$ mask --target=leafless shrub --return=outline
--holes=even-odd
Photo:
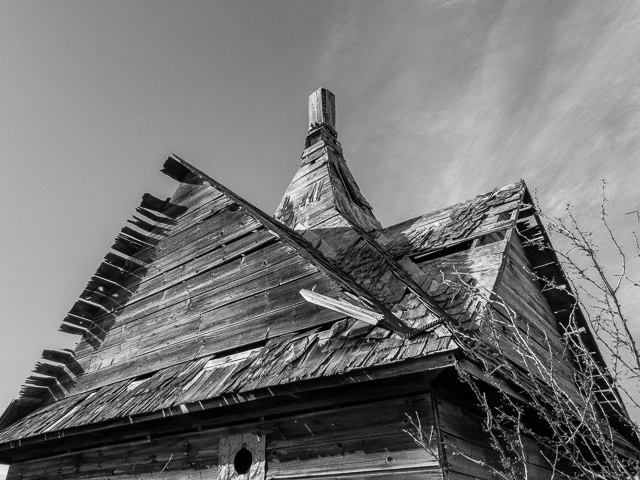
[[[466,358],[477,368],[479,374],[470,376],[468,368],[457,365],[458,377],[470,387],[484,416],[484,427],[492,447],[498,455],[500,466],[492,466],[448,446],[454,455],[461,455],[490,469],[495,477],[510,480],[529,478],[527,452],[536,444],[555,478],[624,479],[639,478],[640,464],[637,457],[622,452],[631,445],[626,438],[640,435],[640,427],[628,414],[621,393],[628,405],[639,407],[640,359],[620,297],[623,286],[640,287],[640,283],[628,274],[628,255],[640,256],[640,243],[633,231],[634,251],[629,255],[623,248],[608,224],[604,183],[599,221],[608,239],[612,242],[620,261],[616,275],[608,275],[601,261],[594,234],[581,227],[569,205],[564,219],[552,218],[537,212],[563,248],[555,251],[547,240],[534,243],[524,238],[525,246],[551,251],[560,261],[567,275],[563,282],[538,277],[532,272],[527,272],[546,290],[554,290],[569,297],[570,312],[563,324],[562,351],[558,352],[558,340],[538,331],[534,342],[532,326],[498,295],[464,282],[461,276],[443,280],[453,287],[481,299],[483,320],[479,332],[450,328]],[[573,382],[558,373],[564,362],[571,366]],[[599,348],[594,348],[594,336]]]

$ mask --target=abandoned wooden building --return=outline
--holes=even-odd
[[[455,333],[480,331],[485,318],[476,299],[451,285],[460,279],[501,296],[531,329],[531,339],[557,361],[557,375],[570,385],[574,367],[563,346],[563,296],[544,288],[529,272],[563,283],[564,276],[553,253],[528,246],[526,238],[549,242],[523,181],[389,227],[380,225],[347,167],[335,128],[334,94],[321,88],[309,97],[309,128],[300,165],[274,216],[268,215],[177,156],[169,157],[161,171],[178,182],[174,195],[163,201],[147,193],[62,324],[61,330],[80,337],[75,350],[46,350],[20,393],[0,419],[0,461],[10,464],[8,479],[240,479],[367,478],[386,479],[489,478],[496,460],[475,399],[455,368],[461,369],[485,384],[495,385],[461,347]],[[530,478],[549,478],[550,468],[533,441],[526,444]],[[433,432],[433,450],[420,448],[406,432],[416,414],[425,430]],[[617,440],[621,453],[636,455],[635,439],[621,433]],[[494,379],[508,389],[509,379]]]

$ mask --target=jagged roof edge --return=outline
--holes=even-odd
[[[359,284],[338,266],[329,261],[307,241],[295,232],[283,225],[266,213],[208,175],[175,154],[171,155],[165,162],[161,171],[172,178],[180,182],[189,171],[203,182],[206,182],[242,207],[266,228],[276,234],[281,240],[343,288],[383,308],[381,302]],[[375,247],[378,252],[392,267],[397,278],[428,304],[435,313],[451,321],[450,317],[445,311],[405,274],[401,267],[365,232],[358,228],[361,234]],[[19,408],[17,401],[13,401],[0,417],[2,428],[6,427],[42,405],[36,405]],[[165,202],[145,193],[141,207],[160,212]],[[68,314],[62,327],[67,327],[64,331],[73,334],[85,334],[85,327],[71,330],[71,325],[66,325],[69,321]],[[86,320],[78,316],[73,322]],[[128,242],[137,240],[127,237]],[[121,239],[121,232],[115,242]],[[69,352],[72,358],[74,353]]]
[[[16,422],[40,407],[65,397],[68,392],[66,381],[78,375],[77,365],[74,351],[67,349],[45,349],[40,360],[36,364],[30,375],[22,386],[18,398],[11,401],[0,417],[0,430]],[[127,221],[142,231],[136,231],[127,225],[118,233],[112,246],[100,263],[96,271],[91,277],[83,292],[87,291],[93,284],[106,282],[117,285],[109,279],[108,270],[128,273],[127,259],[131,260],[131,254],[155,246],[154,234],[163,229],[135,216]],[[63,320],[59,330],[63,332],[88,338],[92,336],[91,328],[99,328],[87,308],[95,310],[105,306],[87,300],[81,294]],[[158,224],[169,224],[173,222],[172,214],[180,214],[174,210],[163,212],[169,203],[147,193],[142,195],[142,203],[136,208],[136,212]]]
[[[204,183],[205,182],[239,205],[265,227],[277,235],[280,239],[317,268],[332,279],[342,287],[374,303],[380,302],[361,286],[338,266],[332,264],[306,240],[295,232],[282,225],[267,214],[228,188],[176,155],[173,155],[166,160],[161,171],[179,182],[188,171]],[[15,400],[0,418],[6,422],[3,428],[9,426],[34,410],[37,410],[37,406],[16,412]],[[145,194],[143,202],[150,202],[149,194]],[[155,197],[151,198],[158,203],[168,203],[160,200]],[[398,271],[402,269],[390,260]],[[371,240],[372,245],[378,246],[376,242]],[[161,208],[153,208],[158,212]],[[444,310],[443,315],[448,317]],[[379,252],[384,252],[378,247]]]
[[[384,233],[394,229],[400,228],[404,225],[410,225],[421,219],[449,210],[453,210],[455,207],[463,205],[467,203],[501,190],[517,185],[525,191],[527,187],[523,179],[517,181],[506,185],[502,187],[498,187],[492,190],[478,194],[466,200],[445,206],[436,210],[421,214],[385,227],[381,231]]]

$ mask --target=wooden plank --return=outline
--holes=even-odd
[[[275,478],[280,478],[286,475],[307,475],[312,477],[320,474],[340,476],[354,474],[400,471],[410,467],[428,467],[435,468],[439,466],[436,460],[426,452],[415,445],[412,439],[405,432],[395,435],[351,439],[338,442],[317,443],[309,446],[305,445],[300,445],[287,448],[279,448],[274,456],[272,451],[268,450],[269,459],[268,472]]]
[[[480,465],[467,457],[482,462],[495,468],[500,468],[497,452],[491,447],[489,437],[482,427],[484,418],[483,414],[469,389],[463,384],[450,382],[446,383],[439,382],[434,387],[434,396],[437,400],[439,416],[439,423],[444,435],[444,442],[447,449],[447,457],[451,471],[479,478],[491,478],[491,470],[486,466]],[[522,440],[527,460],[527,466],[532,478],[546,479],[550,477],[548,463],[541,454],[539,448],[533,440],[523,435]]]
[[[298,169],[291,182],[285,195],[287,195],[295,197],[295,194],[320,181],[328,179],[329,173],[326,162],[326,153],[324,153],[312,163],[308,163],[302,166]]]
[[[194,227],[183,232],[174,237],[169,237],[158,244],[157,255],[152,259],[153,263],[145,265],[142,269],[136,270],[124,281],[118,283],[126,289],[137,292],[141,289],[140,295],[144,293],[144,283],[191,260],[216,249],[227,243],[244,236],[260,227],[259,223],[250,217],[239,215],[234,211],[224,223],[219,223],[211,219],[203,223],[201,228]],[[170,245],[168,239],[172,240]]]
[[[251,218],[235,212],[231,212],[226,215],[208,221],[167,238],[151,249],[145,249],[146,261],[154,261],[151,264],[117,276],[110,280],[113,284],[105,283],[99,288],[107,288],[109,295],[116,294],[125,294],[125,302],[131,295],[125,293],[139,290],[131,301],[135,301],[136,296],[144,296],[146,287],[140,287],[151,280],[183,263],[216,249],[225,243],[241,237],[258,227],[258,223]],[[123,302],[120,298],[113,297],[112,302],[107,299],[103,300],[104,307],[107,311],[106,318],[110,316],[109,309],[121,307]],[[96,312],[85,318],[95,321],[106,315]],[[85,299],[93,293],[94,285],[82,294]],[[213,232],[217,232],[214,239],[209,237]],[[107,268],[108,263],[102,265]],[[223,228],[227,228],[226,234]]]
[[[384,315],[380,313],[350,303],[340,298],[336,299],[325,296],[302,288],[299,293],[307,301],[316,305],[333,310],[344,315],[350,316],[375,326],[384,319]]]
[[[120,343],[120,337],[126,333],[126,325],[160,311],[188,298],[191,293],[198,294],[199,288],[207,288],[211,283],[214,287],[213,273],[207,273],[217,268],[224,267],[221,271],[221,281],[227,281],[230,275],[236,274],[236,270],[231,266],[225,270],[225,265],[235,261],[234,265],[243,273],[243,255],[270,243],[272,239],[271,235],[263,230],[255,234],[236,241],[222,249],[218,249],[193,261],[188,263],[188,268],[174,271],[167,275],[168,281],[164,290],[160,290],[137,302],[128,305],[109,321],[117,323],[112,326],[102,323],[102,327],[109,330],[109,334],[104,341],[103,348]],[[96,347],[83,339],[75,350],[80,363],[84,357],[92,354]],[[268,260],[276,262],[277,258],[269,256],[262,261]],[[205,280],[205,275],[209,275],[209,280]],[[266,253],[278,254],[270,251]]]
[[[424,389],[440,370],[452,364],[451,352],[444,352],[426,357],[373,368],[352,371],[342,375],[311,380],[291,385],[276,385],[244,395],[231,394],[198,402],[193,405],[196,413],[205,410],[231,407],[235,405],[242,406],[242,414],[239,418],[245,418],[257,400],[265,401],[286,398],[291,393],[297,399],[306,392],[313,392],[314,398],[327,391],[326,402],[335,403],[335,399],[327,388],[337,387],[351,391],[351,400],[343,396],[343,401],[353,401],[353,395],[358,394],[359,398],[392,397],[403,392]],[[52,438],[61,443],[60,437],[68,438],[70,442],[73,437],[88,432],[93,436],[99,431],[122,426],[135,437],[135,432],[144,427],[144,422],[159,420],[166,422],[166,417],[178,415],[177,421],[182,425],[185,412],[182,408],[172,408],[160,411],[147,411],[140,414],[131,413],[123,418],[113,418],[98,424],[86,425],[85,421],[92,421],[96,418],[92,412],[76,414],[75,402],[82,402],[85,395],[79,397],[70,397],[56,404],[45,407],[40,413],[44,412],[59,419],[61,406],[66,403],[67,408],[73,407],[64,416],[67,420],[55,427],[63,431],[41,434],[40,426],[49,428],[50,422],[48,418],[41,415],[37,418],[25,419],[9,429],[4,438],[7,442],[7,433],[17,435],[22,438],[20,446],[29,446]],[[126,388],[127,382],[109,386],[107,392],[101,392],[101,396],[88,398],[89,403],[108,404],[119,395],[119,389]],[[395,378],[412,378],[406,375],[412,375],[414,380],[394,386]],[[385,379],[384,387],[368,387],[379,379]],[[0,449],[17,448],[19,444],[0,444]],[[162,397],[152,394],[148,398],[162,401]],[[416,381],[416,374],[421,377]],[[96,437],[90,436],[92,442]]]
[[[311,445],[324,442],[339,442],[352,437],[364,438],[398,434],[408,427],[407,415],[414,417],[418,413],[423,424],[429,426],[433,424],[433,413],[430,394],[425,394],[412,397],[407,397],[344,407],[318,412],[311,412],[280,420],[276,420],[270,428],[275,432],[269,437],[269,449],[278,451],[287,448],[293,448],[306,444]],[[335,400],[342,400],[339,395]]]
[[[341,471],[339,474],[325,473],[321,473],[314,475],[308,472],[299,475],[295,474],[289,475],[280,473],[278,476],[270,476],[267,472],[267,478],[279,479],[298,480],[312,479],[335,480],[351,479],[358,480],[398,480],[402,479],[411,480],[440,480],[444,478],[440,467],[420,467],[416,468],[399,469],[387,471],[345,473]]]
[[[123,311],[116,312],[119,316],[112,315],[109,319],[104,318],[100,328],[109,329],[109,334],[106,339],[107,344],[104,349],[114,342],[119,342],[118,337],[121,327],[109,325],[116,320],[121,326],[135,320],[140,316],[144,317],[151,310],[165,308],[165,299],[168,307],[173,304],[167,300],[178,294],[183,293],[186,290],[180,290],[180,286],[187,290],[202,282],[202,275],[215,268],[237,259],[242,263],[242,256],[261,246],[273,242],[270,234],[264,231],[260,231],[253,236],[244,237],[221,249],[217,249],[187,264],[188,268],[173,271],[167,277],[169,281],[165,290],[160,290],[156,292],[152,292],[150,297],[140,299],[137,303],[127,305]],[[80,362],[83,363],[83,357],[92,354],[96,347],[84,338],[75,350]]]
[[[425,262],[416,262],[418,266],[429,278],[429,282],[433,279],[439,282],[442,282],[442,272],[448,278],[454,279],[458,275],[469,275],[478,281],[479,285],[488,291],[492,291],[501,265],[506,242],[497,242],[490,244],[481,246],[427,261]],[[423,283],[423,288],[428,289],[429,285]]]
[[[166,243],[165,248],[176,244],[183,236],[193,235],[198,225],[211,216],[218,214],[224,214],[229,212],[228,206],[233,202],[224,196],[219,196],[211,198],[205,196],[203,204],[191,209],[185,206],[180,206],[188,210],[169,227],[155,227],[150,230],[139,221],[131,223],[152,234],[157,235],[161,238],[160,242]],[[134,259],[144,263],[151,261],[159,255],[165,255],[157,249],[158,244],[141,250],[133,256]]]
[[[575,389],[573,378],[574,365],[562,340],[559,325],[546,300],[532,279],[525,274],[525,269],[530,267],[519,241],[514,236],[508,252],[507,264],[504,271],[502,280],[496,292],[517,312],[519,318],[524,320],[520,328],[524,332],[527,327],[537,345],[531,344],[544,359],[549,356],[543,352],[548,351],[548,346],[552,349],[555,367],[556,371],[564,377],[564,383],[570,391]]]
[[[94,354],[104,358],[109,357],[109,352],[125,351],[134,356],[141,347],[140,340],[149,335],[156,336],[167,330],[174,330],[173,337],[178,340],[176,328],[184,326],[190,320],[196,319],[200,314],[246,298],[275,287],[280,284],[314,272],[313,268],[303,263],[299,257],[284,255],[273,259],[274,263],[265,266],[260,254],[252,257],[246,270],[242,259],[237,260],[229,271],[223,271],[218,276],[218,269],[211,273],[205,272],[191,282],[180,283],[172,289],[156,295],[155,301],[146,302],[139,309],[137,304],[129,311],[124,313],[128,318],[112,330],[99,351]],[[286,253],[283,248],[270,251]]]
[[[137,474],[181,471],[215,470],[218,462],[218,445],[205,435],[184,434],[184,435],[156,438],[151,441],[143,440],[94,449],[89,449],[33,461],[13,464],[11,474],[23,479],[36,478],[60,479],[67,478],[92,478],[116,475]]]
[[[318,381],[306,382],[299,389],[292,386],[279,386],[256,393],[252,401],[230,406],[224,402],[214,405],[215,413],[208,411],[211,402],[202,402],[206,409],[190,413],[167,418],[162,415],[148,418],[144,421],[138,423],[138,417],[133,417],[133,424],[127,418],[68,430],[54,442],[42,443],[42,438],[38,439],[34,437],[23,439],[21,448],[11,449],[9,444],[0,444],[0,449],[5,457],[11,450],[16,462],[39,456],[45,456],[58,453],[64,453],[71,449],[102,446],[106,435],[114,442],[140,438],[150,433],[157,434],[172,434],[187,430],[217,428],[223,425],[234,425],[264,416],[272,418],[295,414],[299,415],[310,411],[335,410],[337,396],[346,405],[351,405],[423,394],[428,389],[430,380],[434,375],[433,371],[425,373],[416,373],[402,377],[392,374],[387,375],[383,380],[373,380],[365,374],[356,374]],[[289,395],[295,392],[295,397]]]
[[[283,478],[307,473],[313,476],[340,474],[414,473],[437,470],[432,458],[413,443],[412,439],[402,431],[406,424],[405,413],[422,412],[423,424],[428,425],[432,421],[429,394],[381,401],[361,403],[343,408],[331,408],[297,415],[281,416],[251,423],[241,422],[222,427],[129,441],[103,446],[87,448],[29,461],[18,461],[12,465],[10,475],[26,480],[44,477],[52,479],[75,478],[99,478],[103,476],[118,476],[182,471],[183,475],[214,472],[218,462],[218,439],[233,432],[254,432],[266,435],[269,478]],[[370,411],[376,411],[378,415],[370,415]]]
[[[318,291],[337,293],[338,289],[333,282],[316,274],[304,276],[298,281],[284,284],[267,291],[263,294],[250,297],[240,306],[233,304],[199,313],[190,320],[198,322],[200,329],[191,335],[185,336],[176,341],[112,365],[100,368],[92,375],[88,374],[80,377],[74,391],[87,391],[109,383],[116,379],[128,378],[156,370],[173,364],[232,349],[298,330],[339,319],[341,315],[328,311],[318,312],[315,306],[310,310],[307,303],[299,296],[299,289],[317,287]]]

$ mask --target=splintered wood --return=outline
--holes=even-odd
[[[55,463],[45,458],[30,461],[18,460],[12,465],[9,478],[45,478],[53,480],[68,478],[121,479],[153,478],[252,479],[303,478],[320,475],[324,478],[375,476],[375,478],[412,479],[424,478],[441,479],[442,472],[436,459],[419,448],[403,430],[407,425],[407,415],[418,416],[424,426],[429,427],[434,424],[432,399],[429,393],[417,393],[419,385],[410,386],[390,383],[401,398],[371,399],[374,390],[361,389],[344,396],[345,400],[357,401],[358,405],[336,406],[328,395],[324,401],[319,396],[312,412],[304,411],[304,406],[290,406],[294,410],[284,414],[277,409],[263,410],[267,418],[253,421],[250,416],[232,426],[217,425],[214,418],[196,431],[160,434],[115,445],[88,445],[80,452],[65,452],[56,456]],[[236,456],[243,448],[251,453],[250,458],[246,455]],[[386,394],[378,389],[378,396]]]
[[[172,197],[164,201],[146,193],[131,222],[121,232],[60,328],[81,338],[75,350],[45,350],[21,393],[0,419],[0,461],[12,462],[8,480],[65,479],[309,479],[397,479],[488,478],[497,462],[476,406],[452,367],[456,365],[478,379],[526,402],[513,385],[514,380],[480,368],[510,361],[525,382],[531,380],[512,336],[498,334],[500,356],[462,348],[468,339],[481,339],[491,326],[487,308],[504,317],[505,313],[486,299],[497,294],[514,313],[514,327],[528,336],[530,352],[549,362],[558,385],[578,403],[573,363],[562,341],[568,298],[543,290],[529,270],[557,282],[565,281],[556,258],[532,248],[534,241],[548,241],[541,226],[528,220],[535,212],[523,181],[385,229],[380,225],[348,169],[337,138],[332,94],[323,89],[312,95],[309,132],[301,166],[281,202],[274,219],[178,157],[169,157],[162,171],[180,183]],[[537,478],[548,478],[541,451],[533,440],[524,439],[528,466]],[[410,419],[418,419],[429,433],[434,448],[421,449],[408,434]],[[619,435],[620,450],[632,455],[635,447]]]

